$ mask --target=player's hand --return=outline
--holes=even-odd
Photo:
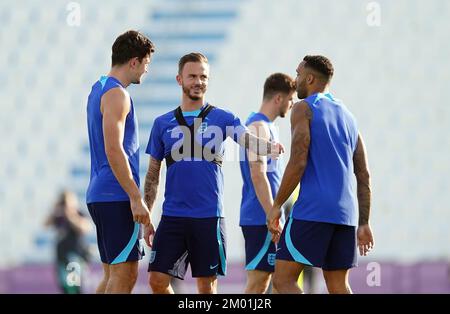
[[[148,225],[150,222],[150,213],[147,206],[143,200],[143,199],[139,197],[140,198],[133,200],[132,198],[130,201],[131,205],[131,209],[133,216],[133,220],[138,223],[145,225]]]
[[[278,242],[282,231],[280,224],[281,212],[281,208],[276,207],[272,207],[267,216],[267,226],[269,230],[272,234],[272,241],[276,243]]]
[[[274,159],[278,159],[281,154],[284,153],[285,149],[283,145],[281,143],[275,142],[271,142],[271,150],[270,157]]]
[[[364,224],[366,225],[360,225],[357,230],[357,240],[358,246],[360,253],[361,256],[366,256],[372,249],[374,245],[374,241],[371,229],[369,224]]]
[[[146,225],[144,225],[144,238],[147,245],[151,248],[153,243],[153,239],[155,232],[154,227],[151,221],[150,222],[150,223]]]

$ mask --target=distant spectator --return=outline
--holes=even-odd
[[[59,286],[62,292],[66,294],[77,294],[81,293],[80,285],[74,285],[67,281],[70,269],[68,271],[67,267],[70,262],[75,262],[79,263],[81,268],[81,262],[88,262],[89,258],[89,253],[88,246],[83,237],[91,228],[90,222],[79,210],[79,204],[76,195],[69,191],[63,191],[59,196],[57,201],[51,213],[45,222],[45,226],[55,228],[57,232],[56,241],[56,273]]]

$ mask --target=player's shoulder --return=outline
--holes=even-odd
[[[249,121],[246,124],[246,126],[252,133],[257,135],[257,136],[269,139],[270,135],[270,130],[269,125],[265,120],[261,119],[256,119],[258,120]]]
[[[246,121],[248,122],[246,123],[252,123],[267,124],[271,123],[271,122],[267,116],[261,112],[251,112],[248,117]]]
[[[351,111],[344,102],[340,99],[335,98],[335,103],[339,105],[342,109],[344,111],[350,115],[354,116],[353,115]]]
[[[246,125],[250,127],[251,126],[263,127],[264,129],[269,130],[269,126],[268,122],[262,119],[257,119],[259,120],[250,120]]]
[[[103,93],[102,97],[101,98],[102,104],[108,104],[107,107],[116,108],[116,110],[129,110],[131,102],[130,103],[130,98],[128,92],[124,89],[120,87],[116,88],[112,88]]]
[[[260,127],[264,128],[265,130],[269,130],[269,122],[266,116],[258,112],[252,112],[249,116],[246,121],[246,126],[255,126],[259,128]]]
[[[309,120],[312,119],[313,113],[313,112],[308,102],[304,99],[294,104],[291,110],[291,120],[294,119],[303,119],[305,118]]]
[[[98,80],[97,82],[100,84],[103,90],[107,90],[115,88],[118,88],[122,90],[123,92],[128,93],[124,87],[122,85],[116,78],[108,76],[101,76]]]
[[[107,77],[103,76],[96,82],[100,85],[103,95],[105,95],[117,97],[120,99],[128,99],[131,97],[130,96],[127,90],[116,80],[111,77]]]
[[[333,98],[333,102],[340,110],[342,112],[349,118],[356,121],[356,119],[354,115],[344,102],[340,99],[335,97]]]
[[[358,126],[358,123],[355,115],[350,111],[348,107],[342,104],[342,110],[347,118],[348,123],[353,125],[356,130],[357,130]]]
[[[299,101],[294,104],[293,104],[292,108],[292,112],[302,112],[311,111],[311,108],[309,102],[306,100],[304,99]]]
[[[221,106],[220,107],[215,105],[213,105],[215,109],[210,112],[214,112],[215,115],[219,115],[221,117],[233,119],[236,115],[230,110],[225,107]]]
[[[169,123],[173,120],[175,119],[174,112],[174,110],[172,110],[170,111],[165,113],[158,116],[154,119],[154,124],[159,124],[157,125]]]
[[[101,97],[101,109],[104,114],[105,107],[110,112],[129,112],[131,104],[131,99],[127,91],[120,85],[118,86],[112,85],[106,86],[106,84],[102,90]]]

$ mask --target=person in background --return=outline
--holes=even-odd
[[[245,241],[245,251],[247,278],[245,293],[264,293],[268,290],[275,263],[276,248],[266,224],[266,215],[272,207],[274,198],[278,190],[283,172],[282,159],[272,159],[265,156],[259,156],[241,147],[240,154],[240,167],[243,180],[242,197],[240,209],[240,223]],[[255,136],[272,141],[279,141],[277,128],[274,122],[278,117],[283,118],[287,115],[293,104],[293,99],[296,88],[295,80],[283,73],[274,73],[265,80],[262,102],[258,112],[252,112],[246,121],[246,125]]]
[[[75,194],[69,191],[63,191],[58,197],[57,201],[45,222],[45,227],[53,227],[56,231],[56,272],[59,286],[62,292],[66,294],[77,294],[81,293],[81,286],[68,282],[67,278],[70,270],[68,266],[72,262],[77,262],[80,266],[82,262],[88,262],[90,255],[88,246],[83,237],[91,230],[91,225],[89,221],[79,209],[79,203]]]

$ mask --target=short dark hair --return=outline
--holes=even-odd
[[[131,59],[137,57],[140,62],[141,62],[143,58],[149,55],[155,51],[155,47],[151,40],[141,33],[137,31],[133,30],[129,30],[117,37],[112,47],[112,66],[121,65],[125,63]]]
[[[310,68],[323,75],[328,83],[331,79],[334,73],[334,68],[330,60],[327,58],[321,55],[308,55],[304,57],[303,61],[305,61],[305,67]]]
[[[202,62],[208,64],[208,59],[202,54],[197,52],[194,52],[187,54],[180,58],[178,66],[178,72],[180,75],[182,71],[185,64],[189,62]]]
[[[269,76],[266,80],[264,86],[263,98],[268,99],[272,97],[277,93],[283,93],[288,94],[296,90],[296,86],[295,81],[289,75],[282,73],[274,73]]]

